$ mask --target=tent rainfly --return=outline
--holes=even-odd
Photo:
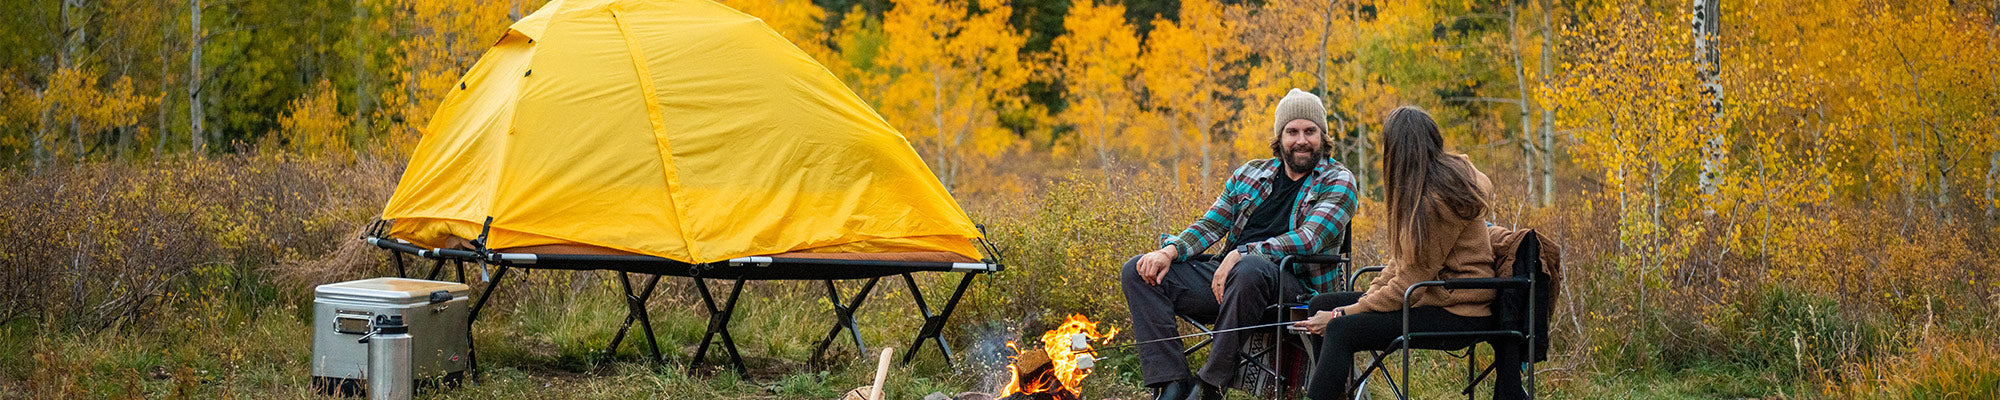
[[[429,124],[383,214],[390,230],[375,225],[362,240],[389,251],[400,275],[406,254],[433,260],[431,280],[450,262],[464,282],[464,264],[498,267],[466,318],[473,323],[511,268],[616,270],[629,315],[609,344],[612,353],[636,321],[655,361],[663,359],[645,306],[662,276],[691,277],[711,320],[692,357],[697,368],[717,342],[737,372],[748,372],[727,327],[747,279],[824,280],[835,321],[813,354],[819,359],[844,329],[866,354],[854,314],[881,278],[901,276],[924,322],[903,357],[907,363],[927,341],[935,344],[948,362],[951,352],[943,337],[945,324],[976,275],[1004,270],[998,255],[900,134],[816,61],[755,18],[709,0],[555,0],[512,25],[445,98]],[[955,290],[934,314],[912,273],[960,273]],[[844,301],[834,280],[867,280]],[[726,296],[711,295],[710,281],[732,281]],[[468,352],[469,369],[477,376],[477,353]],[[652,275],[635,286],[629,274]]]
[[[756,18],[708,0],[556,0],[512,25],[449,93],[429,123],[382,217],[394,221],[390,235],[427,248],[452,248],[479,236],[486,217],[493,217],[488,248],[557,253],[649,255],[693,264],[786,253],[899,254],[905,259],[968,261],[980,258],[972,241],[981,235],[905,139],[827,69]]]

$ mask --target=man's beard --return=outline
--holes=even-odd
[[[1288,149],[1282,158],[1288,170],[1294,173],[1307,173],[1313,171],[1321,161],[1327,157],[1326,151],[1320,146],[1312,146],[1301,144]],[[1309,152],[1301,157],[1300,151]]]

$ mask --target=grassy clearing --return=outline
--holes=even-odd
[[[373,161],[336,162],[246,157],[142,166],[106,165],[0,178],[0,241],[14,243],[0,257],[0,398],[308,398],[311,286],[391,273],[382,256],[351,239],[392,190],[395,166]],[[1886,214],[1835,210],[1850,219],[1801,246],[1801,257],[1690,254],[1683,265],[1665,269],[1621,257],[1616,215],[1585,200],[1556,209],[1504,213],[1499,223],[1535,226],[1564,240],[1568,287],[1558,309],[1552,359],[1538,365],[1542,393],[1549,398],[1992,398],[2000,389],[1999,293],[1990,236],[1983,225],[1906,223]],[[732,329],[752,372],[742,377],[711,364],[691,371],[689,358],[708,320],[688,279],[666,278],[650,306],[666,363],[645,363],[636,336],[612,354],[603,350],[625,313],[612,273],[539,271],[509,276],[475,331],[485,375],[482,383],[424,398],[506,398],[831,399],[872,379],[873,355],[858,354],[847,337],[836,338],[830,363],[810,363],[812,349],[830,328],[831,308],[820,282],[756,282],[747,287]],[[971,194],[961,200],[1005,248],[1011,269],[978,279],[946,333],[959,358],[947,366],[928,345],[913,364],[896,366],[887,389],[892,398],[918,398],[932,392],[992,391],[1002,385],[1007,341],[1037,335],[1073,312],[1120,327],[1128,317],[1115,287],[1116,266],[1157,243],[1152,236],[1192,219],[1209,196],[1158,171],[1104,175],[1083,172],[1018,178],[1041,186]],[[881,281],[857,316],[870,349],[905,348],[921,322],[900,278]],[[1417,355],[1418,398],[1456,398],[1464,362],[1436,351]],[[1134,357],[1112,354],[1087,381],[1089,398],[1142,398]],[[1361,265],[1381,263],[1378,219],[1361,218],[1355,227]],[[936,308],[957,277],[926,275],[917,279]],[[1894,238],[1882,238],[1882,228],[1908,227]],[[842,297],[851,296],[861,283],[842,282]]]
[[[520,290],[504,290],[475,331],[485,375],[483,383],[425,397],[446,399],[512,397],[715,399],[833,398],[872,379],[872,356],[864,361],[843,336],[824,366],[804,363],[827,326],[830,309],[805,282],[756,283],[747,291],[732,329],[752,371],[748,378],[718,368],[719,354],[700,370],[687,370],[689,357],[707,322],[683,281],[663,286],[663,298],[652,305],[661,347],[670,360],[663,364],[644,363],[639,339],[630,336],[617,354],[605,354],[604,347],[625,315],[623,306],[609,286],[611,274],[543,272],[529,278]],[[226,324],[206,330],[166,329],[106,335],[42,331],[26,321],[7,325],[0,340],[6,359],[0,373],[13,378],[0,388],[3,397],[56,398],[312,398],[307,386],[311,342],[309,300],[292,300],[218,318]],[[949,368],[928,348],[911,364],[895,366],[887,392],[894,398],[920,397],[931,392],[992,391],[1002,372],[995,354],[976,354],[977,342],[955,341],[961,361]],[[880,290],[859,318],[871,346],[904,346],[919,323],[893,297],[903,290]],[[1105,381],[1094,393],[1132,392],[1134,388]],[[1107,377],[1129,368],[1108,361]],[[550,284],[559,280],[583,281],[577,284]]]

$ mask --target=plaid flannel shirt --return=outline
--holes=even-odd
[[[1338,242],[1358,205],[1357,189],[1350,171],[1339,162],[1329,158],[1319,163],[1296,196],[1288,200],[1295,204],[1289,223],[1290,232],[1261,241],[1243,244],[1241,248],[1248,255],[1259,255],[1275,260],[1287,255],[1322,255],[1337,251]],[[1224,192],[1198,221],[1176,235],[1163,235],[1163,245],[1177,246],[1180,261],[1203,251],[1225,237],[1231,242],[1240,237],[1250,215],[1272,191],[1272,180],[1284,167],[1281,160],[1274,158],[1249,161],[1235,171],[1224,187]],[[1306,287],[1316,292],[1325,292],[1336,288],[1339,283],[1338,270],[1329,266],[1294,266],[1290,273]]]

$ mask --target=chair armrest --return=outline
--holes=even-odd
[[[1355,288],[1355,284],[1363,274],[1374,273],[1379,273],[1385,269],[1385,266],[1368,266],[1355,270],[1352,275],[1350,275],[1347,287],[1351,290]]]
[[[1284,270],[1284,272],[1292,272],[1297,264],[1338,264],[1340,274],[1348,274],[1348,268],[1353,268],[1346,254],[1291,254],[1278,259],[1278,270]],[[1352,282],[1352,278],[1347,278],[1343,281],[1336,277],[1336,282]],[[1353,288],[1351,284],[1345,288]]]
[[[1470,279],[1462,279],[1444,280],[1442,286],[1446,289],[1528,289],[1530,284],[1529,280],[1513,278],[1472,278]]]
[[[1412,306],[1414,292],[1425,287],[1440,287],[1448,289],[1505,289],[1509,288],[1530,289],[1531,283],[1528,279],[1506,278],[1471,278],[1467,279],[1439,280],[1419,282],[1405,289],[1401,305],[1403,313],[1402,320],[1402,335],[1406,337],[1411,334],[1410,327],[1410,310]],[[1406,339],[1404,351],[1408,350],[1408,343]]]
[[[1401,336],[1406,337],[1411,333],[1410,326],[1410,321],[1411,313],[1409,312],[1412,306],[1412,297],[1415,291],[1424,287],[1439,286],[1443,286],[1447,283],[1444,281],[1425,281],[1416,283],[1405,289],[1401,304],[1402,317]],[[1409,340],[1400,340],[1403,344],[1403,350],[1406,354],[1409,349]]]
[[[1446,281],[1426,281],[1416,283],[1405,289],[1402,301],[1402,309],[1405,313],[1405,318],[1407,319],[1407,313],[1411,307],[1411,302],[1414,292],[1423,287],[1440,286],[1445,286],[1449,283]]]
[[[1346,257],[1338,255],[1289,255],[1282,257],[1279,261],[1280,267],[1285,266],[1302,263],[1309,264],[1319,264],[1338,263],[1347,261]]]
[[[1405,289],[1402,303],[1403,311],[1407,312],[1410,308],[1414,292],[1421,288],[1434,286],[1449,289],[1500,289],[1513,288],[1526,289],[1530,286],[1526,279],[1502,278],[1472,278],[1470,279],[1461,279],[1418,282]]]

